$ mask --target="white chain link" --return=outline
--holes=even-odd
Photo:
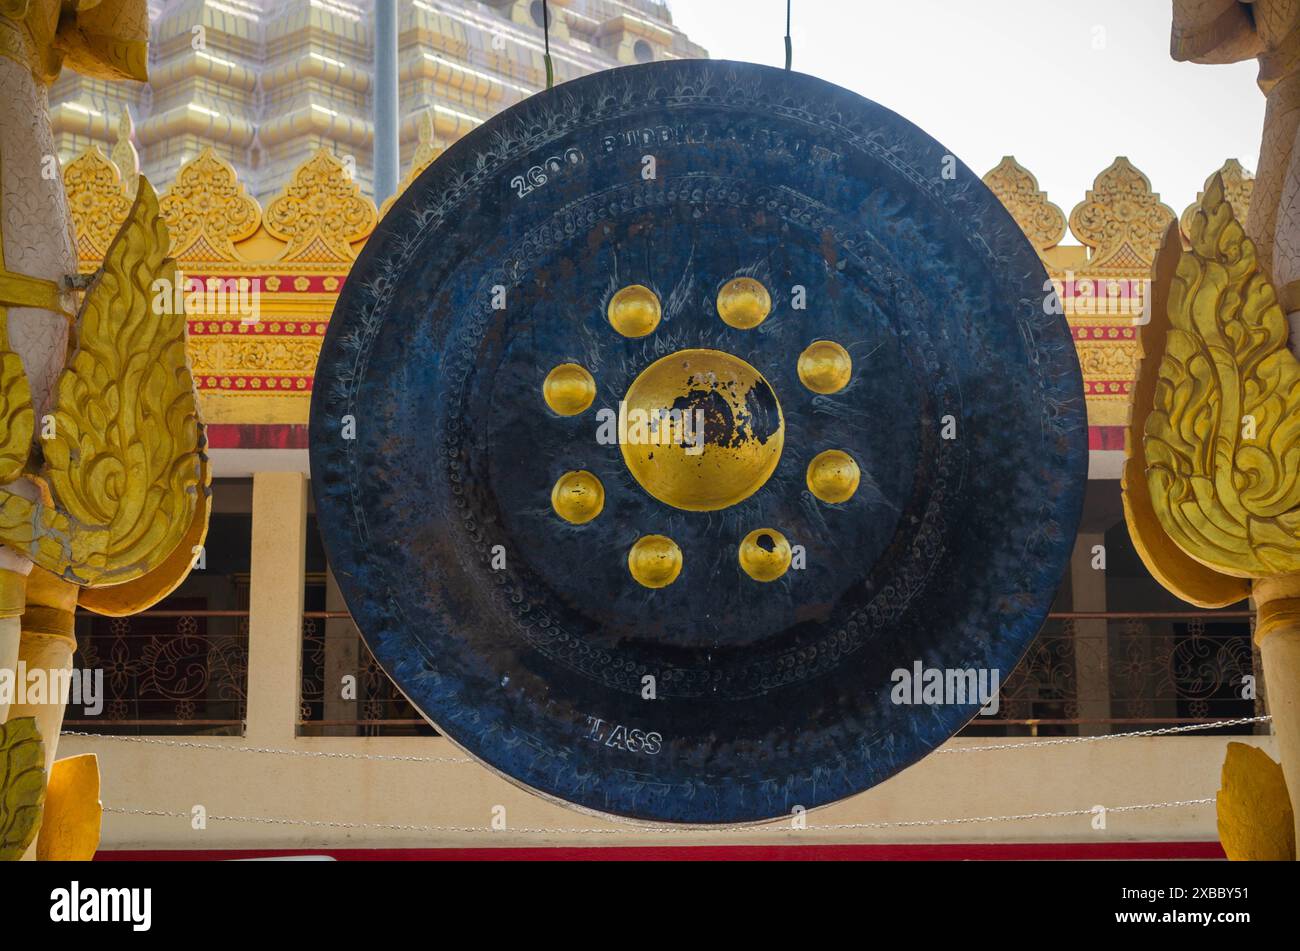
[[[1026,748],[1036,748],[1092,742],[1100,742],[1131,738],[1167,735],[1250,724],[1269,722],[1273,719],[1271,715],[1245,717],[1204,724],[1194,724],[1123,733],[1087,736],[1040,739],[1014,743],[967,747],[939,748],[933,752],[940,754],[955,754],[976,753]]]
[[[374,754],[328,751],[315,751],[227,745],[151,737],[110,735],[75,731],[63,731],[60,735],[95,739],[101,741],[136,743],[180,748],[279,755],[312,758],[376,761],[457,764],[470,764],[476,761],[465,757],[404,755],[394,754]]]
[[[1096,814],[1093,808],[996,816],[926,819],[818,825],[790,831],[827,831],[878,830],[1022,821],[1050,818],[1069,818]],[[481,826],[446,826],[313,820],[283,817],[207,815],[207,820],[214,821],[340,829],[432,833],[481,833],[491,831]],[[787,830],[788,819],[780,819],[781,827],[773,823],[756,825],[697,828],[669,826],[641,826],[630,824],[622,827],[600,828],[513,828],[501,831],[529,835],[623,835],[648,834],[749,833]],[[1106,813],[1122,813],[1215,804],[1215,797],[1139,804],[1105,808]],[[104,813],[192,820],[191,812],[105,807]]]
[[[76,731],[63,731],[61,735],[107,741],[133,743],[181,748],[328,759],[470,765],[477,761],[467,757],[353,753],[349,752],[300,750],[215,744],[153,737],[110,735]],[[1195,724],[1116,734],[1031,740],[1013,743],[962,747],[942,747],[932,752],[939,754],[964,754],[1066,745],[1175,734],[1243,725],[1269,722],[1273,717],[1265,716],[1244,717],[1207,724]]]

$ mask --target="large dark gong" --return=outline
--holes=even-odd
[[[943,703],[897,703],[895,670],[1011,671],[1041,625],[1073,544],[1087,465],[1084,404],[1075,350],[1035,251],[980,178],[908,121],[857,95],[805,75],[737,63],[693,61],[632,66],[571,82],[510,109],[456,143],[405,192],[368,243],[339,298],[319,362],[311,415],[312,483],[329,558],[354,616],[379,661],[406,695],[446,735],[491,767],[536,791],[591,810],[653,820],[700,823],[754,821],[824,804],[869,788],[924,756],[977,713],[978,698],[947,694]]]

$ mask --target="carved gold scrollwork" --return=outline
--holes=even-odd
[[[1066,219],[1062,210],[1048,200],[1045,192],[1040,189],[1035,176],[1022,166],[1011,156],[1005,156],[1000,163],[983,177],[984,183],[993,191],[1040,253],[1059,244],[1066,232]]]
[[[1154,406],[1170,323],[1168,303],[1170,290],[1182,251],[1182,242],[1178,226],[1171,222],[1156,260],[1151,292],[1151,320],[1141,330],[1139,341],[1139,362],[1132,395],[1131,414],[1125,434],[1125,460],[1122,479],[1122,497],[1126,520],[1134,546],[1153,577],[1183,600],[1206,608],[1220,608],[1244,600],[1250,593],[1249,581],[1220,573],[1190,556],[1165,531],[1158,518],[1147,478],[1145,423]]]
[[[1171,209],[1159,201],[1159,196],[1152,192],[1149,180],[1124,157],[1119,157],[1099,175],[1083,201],[1072,210],[1069,221],[1071,231],[1078,240],[1092,249],[1089,268],[1145,272],[1150,268],[1166,227],[1175,216]]]
[[[1169,331],[1145,438],[1148,487],[1159,523],[1178,546],[1190,556],[1220,572],[1237,577],[1266,577],[1300,571],[1300,361],[1287,349],[1288,327],[1272,286],[1259,265],[1254,243],[1247,239],[1226,196],[1222,176],[1215,175],[1191,223],[1190,249],[1182,254],[1169,294]]]
[[[182,166],[173,185],[165,192],[160,201],[161,212],[172,235],[174,255],[187,261],[238,261],[235,243],[251,236],[257,231],[262,219],[262,209],[237,179],[235,169],[207,147],[198,157]]]
[[[83,585],[122,584],[149,573],[170,556],[192,525],[204,482],[201,428],[185,348],[185,314],[153,310],[155,281],[175,282],[176,262],[166,256],[169,240],[154,190],[141,178],[135,202],[122,229],[111,244],[101,270],[87,292],[79,317],[78,347],[55,385],[54,434],[43,441],[44,461],[39,480],[43,498],[37,502],[0,489],[0,540],[64,579]]]
[[[78,258],[84,261],[99,261],[130,212],[131,202],[117,166],[103,155],[95,145],[66,165],[63,172],[65,189],[74,226]]]
[[[281,193],[270,202],[267,208],[265,226],[270,234],[288,243],[283,260],[348,262],[356,257],[352,244],[369,236],[379,220],[374,204],[363,196],[342,162],[326,149],[321,149],[297,171]]]

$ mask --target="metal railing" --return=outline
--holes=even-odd
[[[1251,638],[1251,613],[1246,611],[1054,612],[1018,667],[1002,681],[996,715],[975,717],[962,733],[968,736],[1009,735],[1050,736],[1125,732],[1146,727],[1214,723],[1263,713],[1264,687]],[[103,671],[103,701],[98,714],[70,704],[64,723],[71,729],[108,733],[239,735],[245,718],[248,660],[248,611],[183,609],[151,610],[125,619],[78,614],[76,668]],[[345,611],[306,611],[303,615],[299,734],[324,736],[436,735],[379,667]]]

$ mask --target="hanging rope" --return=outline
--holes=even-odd
[[[547,0],[543,0],[542,6],[543,12],[543,24],[545,49],[544,58],[546,73],[546,90],[552,90],[554,83],[554,68],[549,45],[549,6]]]
[[[791,10],[792,0],[787,0],[787,23],[785,41],[785,69],[789,72],[792,68],[792,49],[791,26]]]

